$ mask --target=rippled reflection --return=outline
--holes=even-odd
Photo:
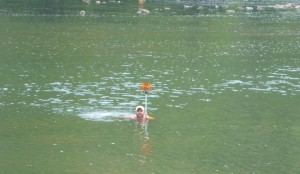
[[[148,121],[141,121],[143,122],[138,122],[136,123],[136,127],[135,132],[137,137],[140,142],[140,154],[137,154],[137,161],[138,161],[142,164],[148,162],[148,158],[150,158],[152,154],[153,149],[149,134],[147,128],[148,130]]]

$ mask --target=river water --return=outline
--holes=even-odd
[[[0,140],[0,173],[172,173],[271,173],[299,173],[300,147],[299,110],[300,78],[300,11],[253,12],[200,14],[180,14],[165,12],[158,8],[155,12],[148,15],[139,15],[135,13],[119,13],[109,12],[82,16],[76,15],[1,14],[0,19],[0,46],[1,50],[0,65]],[[157,119],[144,124],[121,118],[133,114],[136,106],[145,104],[145,95],[139,87],[143,82],[152,83],[152,89],[148,95],[148,113]]]

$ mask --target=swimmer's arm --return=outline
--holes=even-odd
[[[122,118],[129,119],[136,119],[136,116],[134,115],[130,116],[125,116]],[[148,120],[154,120],[155,118],[151,116],[147,115],[146,116]]]
[[[133,119],[137,118],[133,115],[131,116],[124,116],[123,118],[129,119]]]

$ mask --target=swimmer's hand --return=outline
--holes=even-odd
[[[150,120],[154,120],[155,118],[151,116],[147,115],[147,119]]]

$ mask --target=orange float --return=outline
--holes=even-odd
[[[142,90],[146,92],[151,91],[151,84],[149,83],[142,83],[141,88]]]

